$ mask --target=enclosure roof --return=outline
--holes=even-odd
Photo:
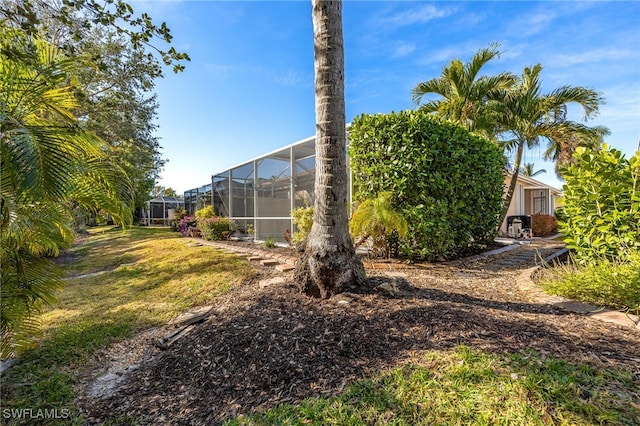
[[[179,204],[183,202],[175,197],[161,196],[153,199],[149,200],[149,203],[156,203],[175,204]]]

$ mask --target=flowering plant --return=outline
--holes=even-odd
[[[196,219],[192,216],[185,216],[180,220],[179,225],[179,229],[182,236],[186,236],[188,228],[196,225]]]

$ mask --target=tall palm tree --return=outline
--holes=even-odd
[[[577,146],[598,147],[603,137],[609,133],[608,129],[602,126],[590,127],[566,118],[567,105],[576,104],[583,108],[584,120],[594,117],[598,112],[602,98],[596,91],[583,87],[563,86],[548,93],[542,93],[540,78],[542,66],[538,64],[530,68],[526,68],[516,86],[497,97],[502,135],[507,138],[504,142],[505,148],[510,151],[516,150],[513,171],[504,201],[503,212],[499,224],[503,221],[511,202],[520,170],[524,148],[532,148],[540,144],[542,140],[547,140],[549,148],[548,152],[557,153],[557,157],[571,156]]]
[[[348,185],[346,159],[346,126],[344,92],[344,58],[342,24],[342,1],[312,0],[312,12],[314,36],[315,99],[316,111],[316,156],[315,195],[313,224],[307,240],[303,255],[296,268],[295,276],[302,292],[315,297],[327,298],[348,288],[360,285],[365,279],[364,268],[360,259],[356,254],[348,227],[347,198]]]
[[[545,173],[546,173],[546,169],[541,169],[534,171],[535,167],[534,163],[526,163],[521,167],[520,172],[524,176],[530,177],[534,177],[540,174]]]
[[[77,104],[74,93],[76,88],[71,85],[74,62],[60,54],[54,46],[39,38],[25,36],[22,32],[0,24],[0,160],[0,297],[0,323],[1,351],[3,356],[11,354],[15,348],[28,342],[28,335],[37,328],[36,314],[42,304],[51,301],[61,282],[59,273],[49,258],[72,241],[75,210],[79,208],[93,210],[102,209],[109,213],[120,223],[126,223],[131,216],[128,179],[109,158],[108,146],[92,134],[82,131],[72,113]]]
[[[420,110],[430,113],[436,113],[463,126],[469,130],[481,133],[490,138],[495,137],[495,118],[490,100],[503,91],[513,86],[517,79],[515,75],[505,72],[492,76],[480,76],[481,69],[491,60],[499,56],[498,44],[493,44],[488,47],[479,50],[468,63],[464,64],[458,59],[452,60],[449,65],[445,67],[439,77],[418,84],[412,91],[412,96],[414,103]],[[431,100],[419,105],[423,98],[430,94],[440,95],[440,99]]]

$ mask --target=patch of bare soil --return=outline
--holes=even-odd
[[[218,424],[238,414],[263,410],[282,402],[297,402],[305,398],[339,393],[349,383],[415,358],[423,351],[450,349],[461,344],[496,354],[534,350],[546,355],[603,367],[623,367],[637,372],[640,349],[640,331],[602,322],[546,305],[531,303],[513,284],[514,272],[456,268],[442,264],[403,272],[371,273],[365,287],[325,300],[314,300],[299,294],[290,274],[283,280],[274,280],[272,272],[262,269],[261,286],[257,280],[238,287],[217,301],[210,317],[168,349],[140,359],[136,368],[126,372],[123,379],[104,396],[95,396],[90,388],[82,390],[78,402],[88,424],[98,424],[118,416],[131,416],[143,424],[169,424],[202,425]],[[394,281],[401,293],[393,299],[375,291],[374,286]]]

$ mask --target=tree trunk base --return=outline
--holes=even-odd
[[[294,271],[294,278],[300,291],[308,296],[325,299],[348,290],[356,288],[365,282],[366,276],[361,259],[353,251],[346,248],[334,251],[325,251],[321,253],[314,253],[308,246]]]

